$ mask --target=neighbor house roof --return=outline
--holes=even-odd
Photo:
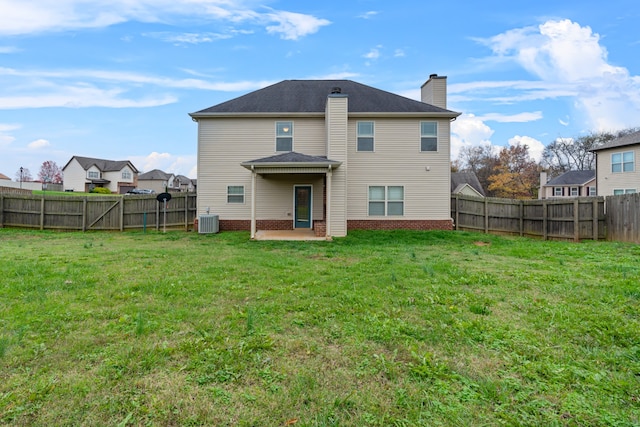
[[[335,96],[348,96],[348,113],[431,113],[448,117],[457,117],[459,113],[431,105],[378,89],[349,80],[286,80],[211,107],[191,114],[194,117],[202,117],[228,114],[289,113],[325,113],[327,97],[331,94]]]
[[[170,178],[172,174],[166,173],[164,171],[157,169],[155,169],[148,172],[141,174],[138,176],[138,180],[166,180]]]
[[[640,144],[640,131],[636,131],[631,133],[612,140],[596,148],[594,148],[590,151],[598,151],[606,149],[614,148],[631,145]]]
[[[285,166],[306,167],[338,167],[342,162],[327,159],[327,157],[321,156],[315,156],[307,155],[295,152],[288,152],[281,154],[267,157],[241,163],[242,166],[249,169],[253,166],[270,167],[281,167]]]
[[[1,173],[0,174],[0,179],[3,180],[9,180],[11,179],[7,176]]]
[[[580,170],[578,171],[569,171],[559,176],[552,179],[542,186],[548,187],[553,186],[579,185],[583,185],[595,179],[595,170]]]
[[[475,173],[473,172],[459,172],[455,173],[451,172],[451,192],[456,194],[457,190],[467,184],[477,191],[480,195],[485,196],[485,193]]]
[[[127,166],[131,167],[136,174],[138,171],[135,167],[130,161],[126,160],[120,160],[116,161],[76,156],[73,156],[62,169],[65,170],[74,158],[81,166],[85,170],[87,170],[93,166],[95,166],[100,170],[104,172],[108,172],[119,171]]]

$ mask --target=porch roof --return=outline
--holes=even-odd
[[[324,156],[315,156],[294,152],[288,152],[276,155],[244,162],[240,164],[247,169],[256,171],[258,173],[322,173],[339,167],[343,162],[331,160]]]

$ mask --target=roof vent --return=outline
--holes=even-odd
[[[332,88],[330,93],[333,94],[341,94],[342,92],[341,88],[339,87],[334,87]]]

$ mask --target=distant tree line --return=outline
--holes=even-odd
[[[497,153],[491,145],[464,147],[452,164],[452,171],[469,171],[475,173],[487,196],[521,199],[538,198],[539,180],[540,171],[545,170],[553,177],[572,170],[595,170],[595,155],[591,150],[600,146],[612,140],[640,130],[640,128],[631,128],[615,132],[595,132],[575,138],[559,138],[547,145],[543,152],[541,162],[536,162],[530,156],[528,146],[519,144],[501,148]]]

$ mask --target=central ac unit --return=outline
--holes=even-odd
[[[198,221],[198,231],[200,234],[219,233],[219,220],[218,215],[200,215]]]

